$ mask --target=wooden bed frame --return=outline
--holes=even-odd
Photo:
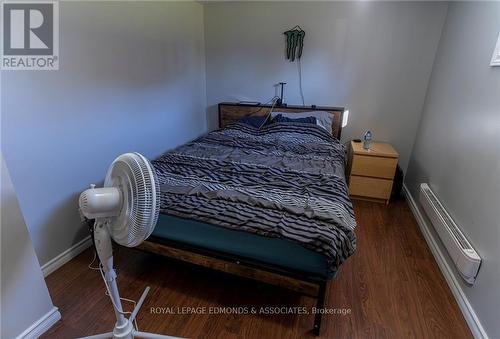
[[[262,262],[253,259],[196,247],[183,243],[152,236],[136,248],[143,251],[159,254],[177,260],[247,278],[286,288],[317,299],[316,308],[322,310],[325,301],[328,279],[323,276],[312,274]],[[271,111],[272,105],[250,105],[234,103],[219,103],[219,127],[223,127],[246,116],[257,115],[266,115]],[[332,135],[340,140],[341,132],[341,125],[344,109],[336,107],[296,106],[287,106],[285,107],[275,107],[274,111],[297,113],[311,111],[328,111],[333,115],[332,130]],[[322,317],[322,311],[315,314],[313,333],[319,336]]]

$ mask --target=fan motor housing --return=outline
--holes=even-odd
[[[122,202],[121,193],[119,189],[115,187],[105,187],[101,188],[94,188],[88,189],[81,193],[79,200],[80,209],[85,217],[92,219],[117,216],[121,210]]]

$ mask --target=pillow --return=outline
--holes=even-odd
[[[267,115],[263,116],[251,116],[243,117],[243,118],[239,120],[239,122],[247,124],[256,128],[259,129],[265,124],[269,116]]]
[[[316,118],[312,116],[301,118],[293,118],[285,117],[281,114],[279,114],[273,118],[272,122],[289,122],[308,123],[317,124],[317,120]]]
[[[315,111],[295,113],[284,112],[276,112],[272,112],[271,115],[272,119],[278,115],[282,115],[283,117],[292,118],[292,119],[310,117],[315,117],[318,125],[322,127],[331,134],[333,117],[331,113],[324,111]]]

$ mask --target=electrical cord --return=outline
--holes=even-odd
[[[299,85],[299,89],[301,97],[303,107],[304,105],[305,107],[305,102],[304,97],[302,85],[302,70],[301,63],[301,59],[300,56],[297,60],[298,69]]]
[[[127,315],[132,314],[132,312],[128,312],[120,311],[114,301],[110,296],[110,291],[109,286],[105,278],[105,275],[102,268],[102,264],[100,262],[98,266],[99,267],[92,266],[96,260],[97,256],[95,252],[92,260],[88,267],[91,270],[96,270],[100,271],[101,276],[105,284],[106,288],[105,295],[109,297],[110,297],[111,300],[114,308],[117,312],[123,315]],[[123,301],[133,304],[133,308],[135,308],[137,302],[131,299],[120,297],[120,300]],[[134,319],[134,326],[137,332],[139,330],[137,322],[137,319]]]
[[[101,274],[101,276],[105,284],[107,292],[106,290],[105,295],[109,296],[115,310],[119,313],[123,315],[127,315],[132,314],[132,312],[122,311],[119,310],[113,299],[110,295],[110,289],[104,273],[102,268],[102,264],[99,264],[99,270]],[[120,300],[132,303],[134,308],[135,308],[136,304],[136,301],[129,299],[120,297]],[[136,319],[134,319],[134,326],[137,332],[139,330]]]
[[[271,100],[273,103],[269,112],[268,115],[272,115],[271,114],[273,111],[276,105],[277,101],[280,98],[276,96],[272,99]]]
[[[91,262],[88,266],[89,269],[94,270],[100,270],[100,267],[96,267],[92,266],[95,261],[97,257],[96,253],[94,251],[94,255],[93,258]]]
[[[279,98],[278,96],[274,96],[269,100],[260,105],[262,105],[262,106],[266,105],[270,103],[273,103],[273,107],[275,106],[277,101]],[[259,107],[259,108],[245,115],[247,116],[251,116],[261,111],[266,107]],[[272,110],[272,108],[270,109]]]

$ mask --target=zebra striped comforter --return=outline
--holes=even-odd
[[[240,123],[236,123],[227,128],[217,130],[164,154],[153,162],[159,178],[161,191],[161,213],[192,219],[233,229],[245,231],[265,236],[283,238],[298,242],[303,246],[321,253],[327,256],[331,272],[336,271],[341,263],[352,254],[356,246],[354,230],[356,226],[352,206],[348,196],[344,173],[344,147],[322,128],[312,124],[292,123],[281,123],[271,124],[259,129]]]

